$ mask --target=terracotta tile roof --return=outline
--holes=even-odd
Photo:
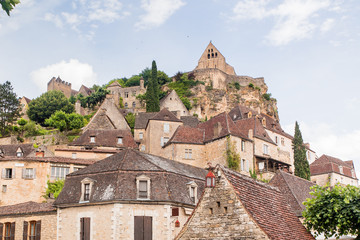
[[[233,121],[244,119],[248,118],[248,113],[251,112],[252,114],[252,116],[256,116],[258,113],[258,112],[247,107],[242,105],[239,105],[230,110],[229,115]]]
[[[269,116],[265,114],[261,113],[261,117],[265,118],[266,122],[266,124],[265,128],[271,131],[275,132],[288,138],[293,139],[293,136],[285,132],[281,127],[280,123],[276,120],[270,116]]]
[[[116,81],[115,81],[108,86],[109,87],[116,87],[114,86],[118,87],[121,87],[121,85]]]
[[[137,148],[137,145],[131,133],[131,131],[125,130],[120,130],[116,129],[110,130],[94,130],[90,129],[86,131],[80,136],[80,137],[70,144],[68,145],[71,146],[83,146],[98,147],[100,146],[104,147],[127,148]],[[95,137],[95,142],[91,144],[90,139],[91,137]],[[121,137],[122,139],[122,144],[118,144],[118,138]]]
[[[38,203],[31,201],[27,202],[18,204],[0,207],[0,216],[17,215],[33,214],[38,213],[53,212],[53,214],[56,214],[56,209],[57,208],[53,207],[52,203]]]
[[[180,119],[183,123],[184,125],[192,127],[197,127],[197,126],[199,123],[199,121],[197,117],[193,116],[181,116]]]
[[[251,178],[223,167],[221,167],[226,177],[232,185],[238,197],[247,211],[264,232],[267,234],[270,239],[279,240],[284,240],[295,239],[300,240],[315,239],[304,227],[294,213],[284,197],[279,190],[264,183],[261,183]]]
[[[188,205],[194,205],[189,195],[188,183],[194,181],[198,186],[198,198],[204,190],[204,182],[207,171],[206,170],[160,157],[144,153],[130,149],[128,149],[105,159],[99,161],[94,164],[67,175],[64,188],[56,200],[54,204],[58,206],[72,204],[78,204],[81,196],[81,186],[80,182],[85,178],[89,178],[94,180],[93,190],[90,197],[90,203],[113,201],[142,201],[137,199],[136,177],[144,175],[151,179],[150,200],[144,200],[147,202],[156,202],[163,201],[187,204]]]
[[[243,134],[240,130],[231,119],[228,115],[228,114],[224,112],[219,114],[207,121],[198,125],[198,128],[206,130],[205,131],[205,142],[207,142],[215,140],[226,136],[231,135],[237,136],[241,138],[248,139],[247,135]]]
[[[310,171],[312,176],[315,175],[325,174],[334,172],[357,180],[354,167],[351,163],[350,161],[345,162],[337,158],[330,156],[326,155],[322,155],[321,157],[316,160],[311,164],[310,165]],[[340,172],[340,170],[339,166],[342,166],[343,170],[343,173]],[[354,177],[351,175],[354,174]]]
[[[283,194],[288,203],[298,217],[302,217],[302,212],[306,207],[302,204],[307,198],[311,198],[314,196],[310,195],[311,189],[309,188],[317,184],[296,176],[292,174],[287,173],[283,171],[279,170],[271,180],[269,184],[278,188]]]
[[[175,132],[174,133],[172,137],[167,143],[164,147],[172,143],[179,143],[198,144],[204,144],[205,136],[205,130],[203,129],[187,126],[179,126]]]
[[[28,105],[31,101],[32,100],[24,96],[23,97],[25,100]]]
[[[80,89],[79,90],[80,93],[82,88],[87,95],[91,95],[93,91],[89,88],[84,85],[81,85]]]
[[[254,133],[254,137],[256,137],[262,140],[266,141],[270,143],[275,144],[266,131],[259,119],[253,118],[246,118],[248,119],[237,120],[235,123],[236,125],[242,133],[247,135],[248,134],[250,129],[255,130]]]
[[[56,147],[55,152],[57,151],[74,152],[83,152],[100,153],[112,153],[112,154],[120,152],[122,150],[116,149],[97,149],[99,148],[88,149],[80,148],[82,149],[74,148],[57,148]]]
[[[174,114],[165,108],[161,110],[157,113],[148,120],[157,120],[166,121],[181,122],[181,120],[177,118]]]
[[[96,160],[82,159],[75,159],[71,158],[59,157],[55,156],[57,157],[8,157],[0,158],[0,162],[5,161],[28,161],[41,162],[58,163],[71,164],[86,165],[90,165],[96,162]]]
[[[145,129],[147,125],[148,120],[154,116],[154,115],[158,113],[159,112],[141,112],[137,114],[135,120],[135,124],[134,129]]]

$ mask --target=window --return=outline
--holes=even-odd
[[[164,123],[164,133],[169,133],[169,123]]]
[[[140,132],[139,135],[139,139],[143,139],[143,132]]]
[[[243,139],[241,142],[241,151],[243,151],[244,153],[245,149],[245,142]]]
[[[343,174],[343,168],[344,167],[340,166],[339,167],[340,174]]]
[[[90,136],[90,143],[95,143],[95,136]]]
[[[84,201],[89,201],[90,193],[90,184],[88,183],[86,184],[84,184],[84,189],[85,187],[84,194]]]
[[[2,239],[7,240],[14,240],[15,238],[15,222],[11,223],[9,222],[4,224],[0,223],[0,228],[2,231],[4,227],[4,232],[1,232],[1,234],[5,234],[3,236],[4,238]]]
[[[192,149],[185,149],[185,159],[192,159]]]
[[[241,170],[244,171],[248,172],[249,170],[248,162],[244,159],[242,159],[241,162]]]
[[[268,154],[268,145],[264,144],[263,147],[263,152],[264,154]]]
[[[192,202],[195,203],[197,202],[197,187],[198,187],[196,183],[194,181],[190,181],[192,182],[187,183],[189,191],[189,196]]]
[[[22,157],[23,156],[23,152],[18,152],[16,153],[17,157]]]
[[[2,192],[5,193],[6,193],[7,189],[7,185],[2,185]]]
[[[36,169],[32,168],[24,168],[22,171],[22,178],[25,179],[34,179],[36,174]]]
[[[83,168],[79,167],[74,167],[73,170],[74,172],[79,170]]]
[[[145,149],[145,145],[141,145],[141,151],[145,151],[146,147]]]
[[[15,178],[15,169],[10,168],[6,168],[2,170],[2,178],[5,179],[11,179]]]
[[[193,202],[195,202],[195,187],[190,187],[190,197]]]
[[[281,145],[284,146],[285,144],[284,138],[282,136],[281,141]]]
[[[215,176],[211,170],[210,170],[206,176],[206,187],[215,187]],[[219,172],[218,173],[219,175]]]
[[[123,144],[123,138],[122,137],[118,137],[117,140],[117,144]]]
[[[150,199],[150,178],[145,176],[146,175],[142,175],[136,178],[137,190],[137,198],[140,199]]]
[[[130,93],[126,92],[124,94],[125,98],[128,98],[129,94]]]
[[[24,221],[23,230],[23,239],[34,240],[40,240],[41,234],[41,221],[32,221],[28,222]]]
[[[164,137],[163,144],[164,142],[164,146],[169,140],[169,137]]]
[[[77,158],[77,154],[76,153],[72,153],[72,159],[76,159]]]
[[[133,108],[137,107],[136,106],[136,102],[133,102],[132,105]]]
[[[275,136],[275,143],[278,144],[278,138],[279,137]]]
[[[82,217],[84,218],[80,218],[80,240],[90,240],[90,218],[88,217]]]
[[[172,210],[172,216],[179,216],[179,208],[177,207],[173,207]]]
[[[162,147],[169,141],[169,137],[161,137],[160,147],[161,146]]]
[[[51,178],[52,180],[61,179],[65,179],[66,175],[69,174],[69,167],[62,167],[52,166],[51,169]]]
[[[152,240],[152,217],[148,216],[134,216],[134,240]]]
[[[126,101],[125,105],[125,108],[128,108],[128,103]]]
[[[352,168],[351,173],[352,177],[355,178],[355,172]]]

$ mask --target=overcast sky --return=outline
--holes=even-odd
[[[158,68],[171,76],[178,71],[191,71],[196,67],[197,62],[210,40],[226,58],[227,62],[234,67],[237,74],[255,77],[264,77],[270,93],[277,99],[281,124],[292,135],[295,121],[299,121],[305,143],[309,142],[318,155],[327,154],[345,160],[353,159],[356,163],[357,176],[360,177],[360,110],[360,77],[360,5],[358,0],[172,0],[142,0],[136,1],[114,0],[35,0],[22,0],[8,18],[4,12],[0,12],[0,82],[11,81],[18,95],[34,98],[46,91],[46,83],[54,76],[59,76],[64,80],[72,83],[75,90],[82,85],[103,84],[114,78],[132,76],[151,66],[152,59],[156,60]]]

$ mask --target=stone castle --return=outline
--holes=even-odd
[[[56,78],[54,77],[48,82],[47,87],[47,91],[51,91],[56,90],[63,92],[66,97],[68,98],[73,95],[72,94],[71,83],[66,82],[64,81],[59,77]]]

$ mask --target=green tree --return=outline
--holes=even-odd
[[[29,108],[27,113],[30,119],[39,123],[43,125],[46,119],[50,117],[54,113],[58,110],[60,110],[66,113],[71,113],[74,111],[74,107],[65,96],[61,91],[50,91],[43,94],[29,103]]]
[[[20,3],[20,1],[18,0],[0,0],[0,4],[1,4],[3,10],[6,12],[8,16],[10,16],[10,12],[15,6],[15,5]]]
[[[236,151],[235,147],[235,143],[233,142],[231,142],[229,135],[227,138],[227,144],[226,155],[228,166],[231,169],[236,170],[234,171],[238,170],[240,161],[240,156]]]
[[[132,134],[134,134],[135,117],[135,114],[131,113],[128,113],[125,118],[131,129]]]
[[[57,180],[53,182],[47,181],[47,186],[46,190],[45,195],[42,196],[46,199],[50,198],[54,198],[56,199],[62,190],[64,186],[64,180]]]
[[[2,136],[6,135],[10,130],[11,129],[11,125],[19,116],[20,118],[19,110],[20,112],[20,106],[19,101],[15,92],[13,92],[13,88],[10,82],[6,81],[4,84],[0,84],[0,132]]]
[[[83,127],[84,127],[85,123],[84,118],[83,116],[79,114],[73,113],[68,114],[62,111],[56,111],[55,113],[51,115],[51,117],[45,120],[45,124],[52,127],[59,129],[62,133],[62,131],[67,131],[75,129],[79,129]]]
[[[304,219],[304,223],[308,230],[313,230],[317,236],[323,233],[326,239],[334,235],[337,239],[341,236],[346,235],[354,235],[358,237],[355,239],[360,239],[360,188],[348,185],[343,187],[338,184],[332,188],[328,186],[323,187],[316,185],[312,187],[313,192],[309,193],[315,197],[307,200],[304,204],[306,208],[303,213]]]
[[[151,73],[151,77],[149,80],[148,87],[147,85],[146,100],[146,111],[149,112],[155,112],[160,111],[159,93],[159,89],[157,77],[157,68],[156,63],[153,59]]]
[[[295,132],[294,137],[292,141],[294,154],[294,159],[295,175],[305,179],[310,180],[310,169],[309,164],[306,158],[306,151],[305,144],[304,146],[302,135],[298,124],[296,121],[295,126]]]

